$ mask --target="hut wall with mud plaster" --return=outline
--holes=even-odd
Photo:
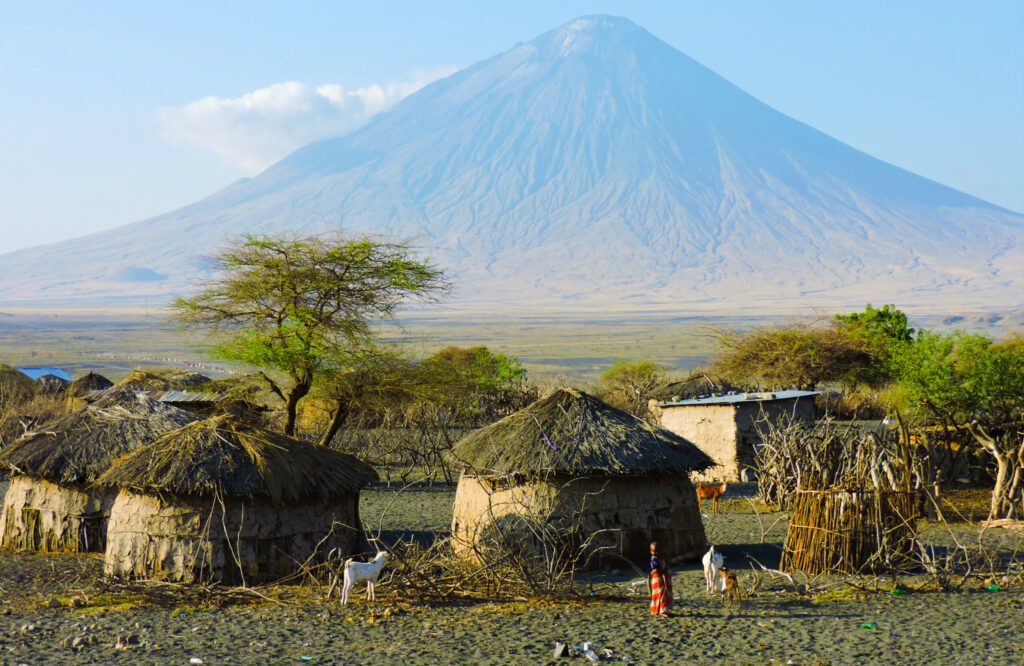
[[[557,476],[541,480],[527,480],[514,484],[464,473],[458,484],[452,527],[456,552],[470,556],[486,539],[486,533],[495,522],[510,515],[541,516],[551,523],[593,538],[590,545],[593,550],[611,554],[635,562],[643,562],[653,539],[673,560],[696,558],[706,547],[706,538],[693,486],[685,475],[629,477],[581,477]]]
[[[60,485],[44,480],[16,474],[11,480],[3,504],[2,522],[0,522],[0,546],[16,550],[48,552],[96,552],[103,549],[105,541],[106,521],[116,493],[95,491],[79,484]]]
[[[264,498],[166,498],[123,490],[118,494],[110,513],[104,568],[105,574],[126,578],[138,578],[186,582],[220,581],[231,585],[279,580],[295,573],[301,564],[338,548],[344,553],[353,554],[360,550],[362,538],[359,522],[358,493],[332,497],[330,501],[314,500],[282,507]]]

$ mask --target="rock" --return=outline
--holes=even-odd
[[[139,637],[135,634],[129,634],[125,635],[118,635],[116,644],[115,645],[115,649],[122,650],[127,650],[140,644]]]

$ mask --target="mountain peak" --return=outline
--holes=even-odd
[[[554,47],[561,56],[590,51],[615,44],[626,44],[641,39],[656,39],[648,32],[633,22],[623,17],[607,15],[589,15],[576,18],[541,36],[533,41]]]
[[[946,308],[956,304],[1016,306],[1024,283],[1024,218],[880,161],[770,108],[625,18],[585,15],[421,89],[350,134],[305,146],[261,174],[184,208],[125,228],[0,257],[0,301],[131,297],[157,299],[185,291],[206,275],[198,259],[243,232],[322,232],[325,220],[344,222],[345,231],[414,239],[452,273],[459,301],[495,306],[672,307],[814,302],[846,307],[869,301]]]

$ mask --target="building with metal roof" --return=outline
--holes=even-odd
[[[702,476],[707,480],[739,481],[744,475],[744,470],[755,468],[754,453],[762,441],[760,430],[767,422],[777,423],[796,420],[813,420],[815,416],[815,398],[818,391],[785,390],[772,392],[736,393],[703,396],[691,399],[652,402],[651,409],[662,426],[692,442],[716,462],[716,466]]]
[[[818,395],[819,391],[793,390],[781,390],[783,391],[744,393],[737,392],[724,394],[717,394],[682,400],[658,402],[658,407],[669,407],[693,405],[714,405],[748,403],[752,402],[759,403],[812,397]]]

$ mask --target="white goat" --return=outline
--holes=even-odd
[[[715,583],[721,580],[721,570],[724,565],[724,556],[716,551],[714,545],[711,545],[709,551],[703,556],[702,561],[706,586],[706,591],[710,594],[714,594]]]
[[[367,581],[367,600],[375,600],[375,585],[389,555],[386,551],[379,551],[371,562],[357,562],[350,558],[346,560],[343,567],[344,577],[341,595],[341,604],[348,604],[350,592],[356,582]]]

